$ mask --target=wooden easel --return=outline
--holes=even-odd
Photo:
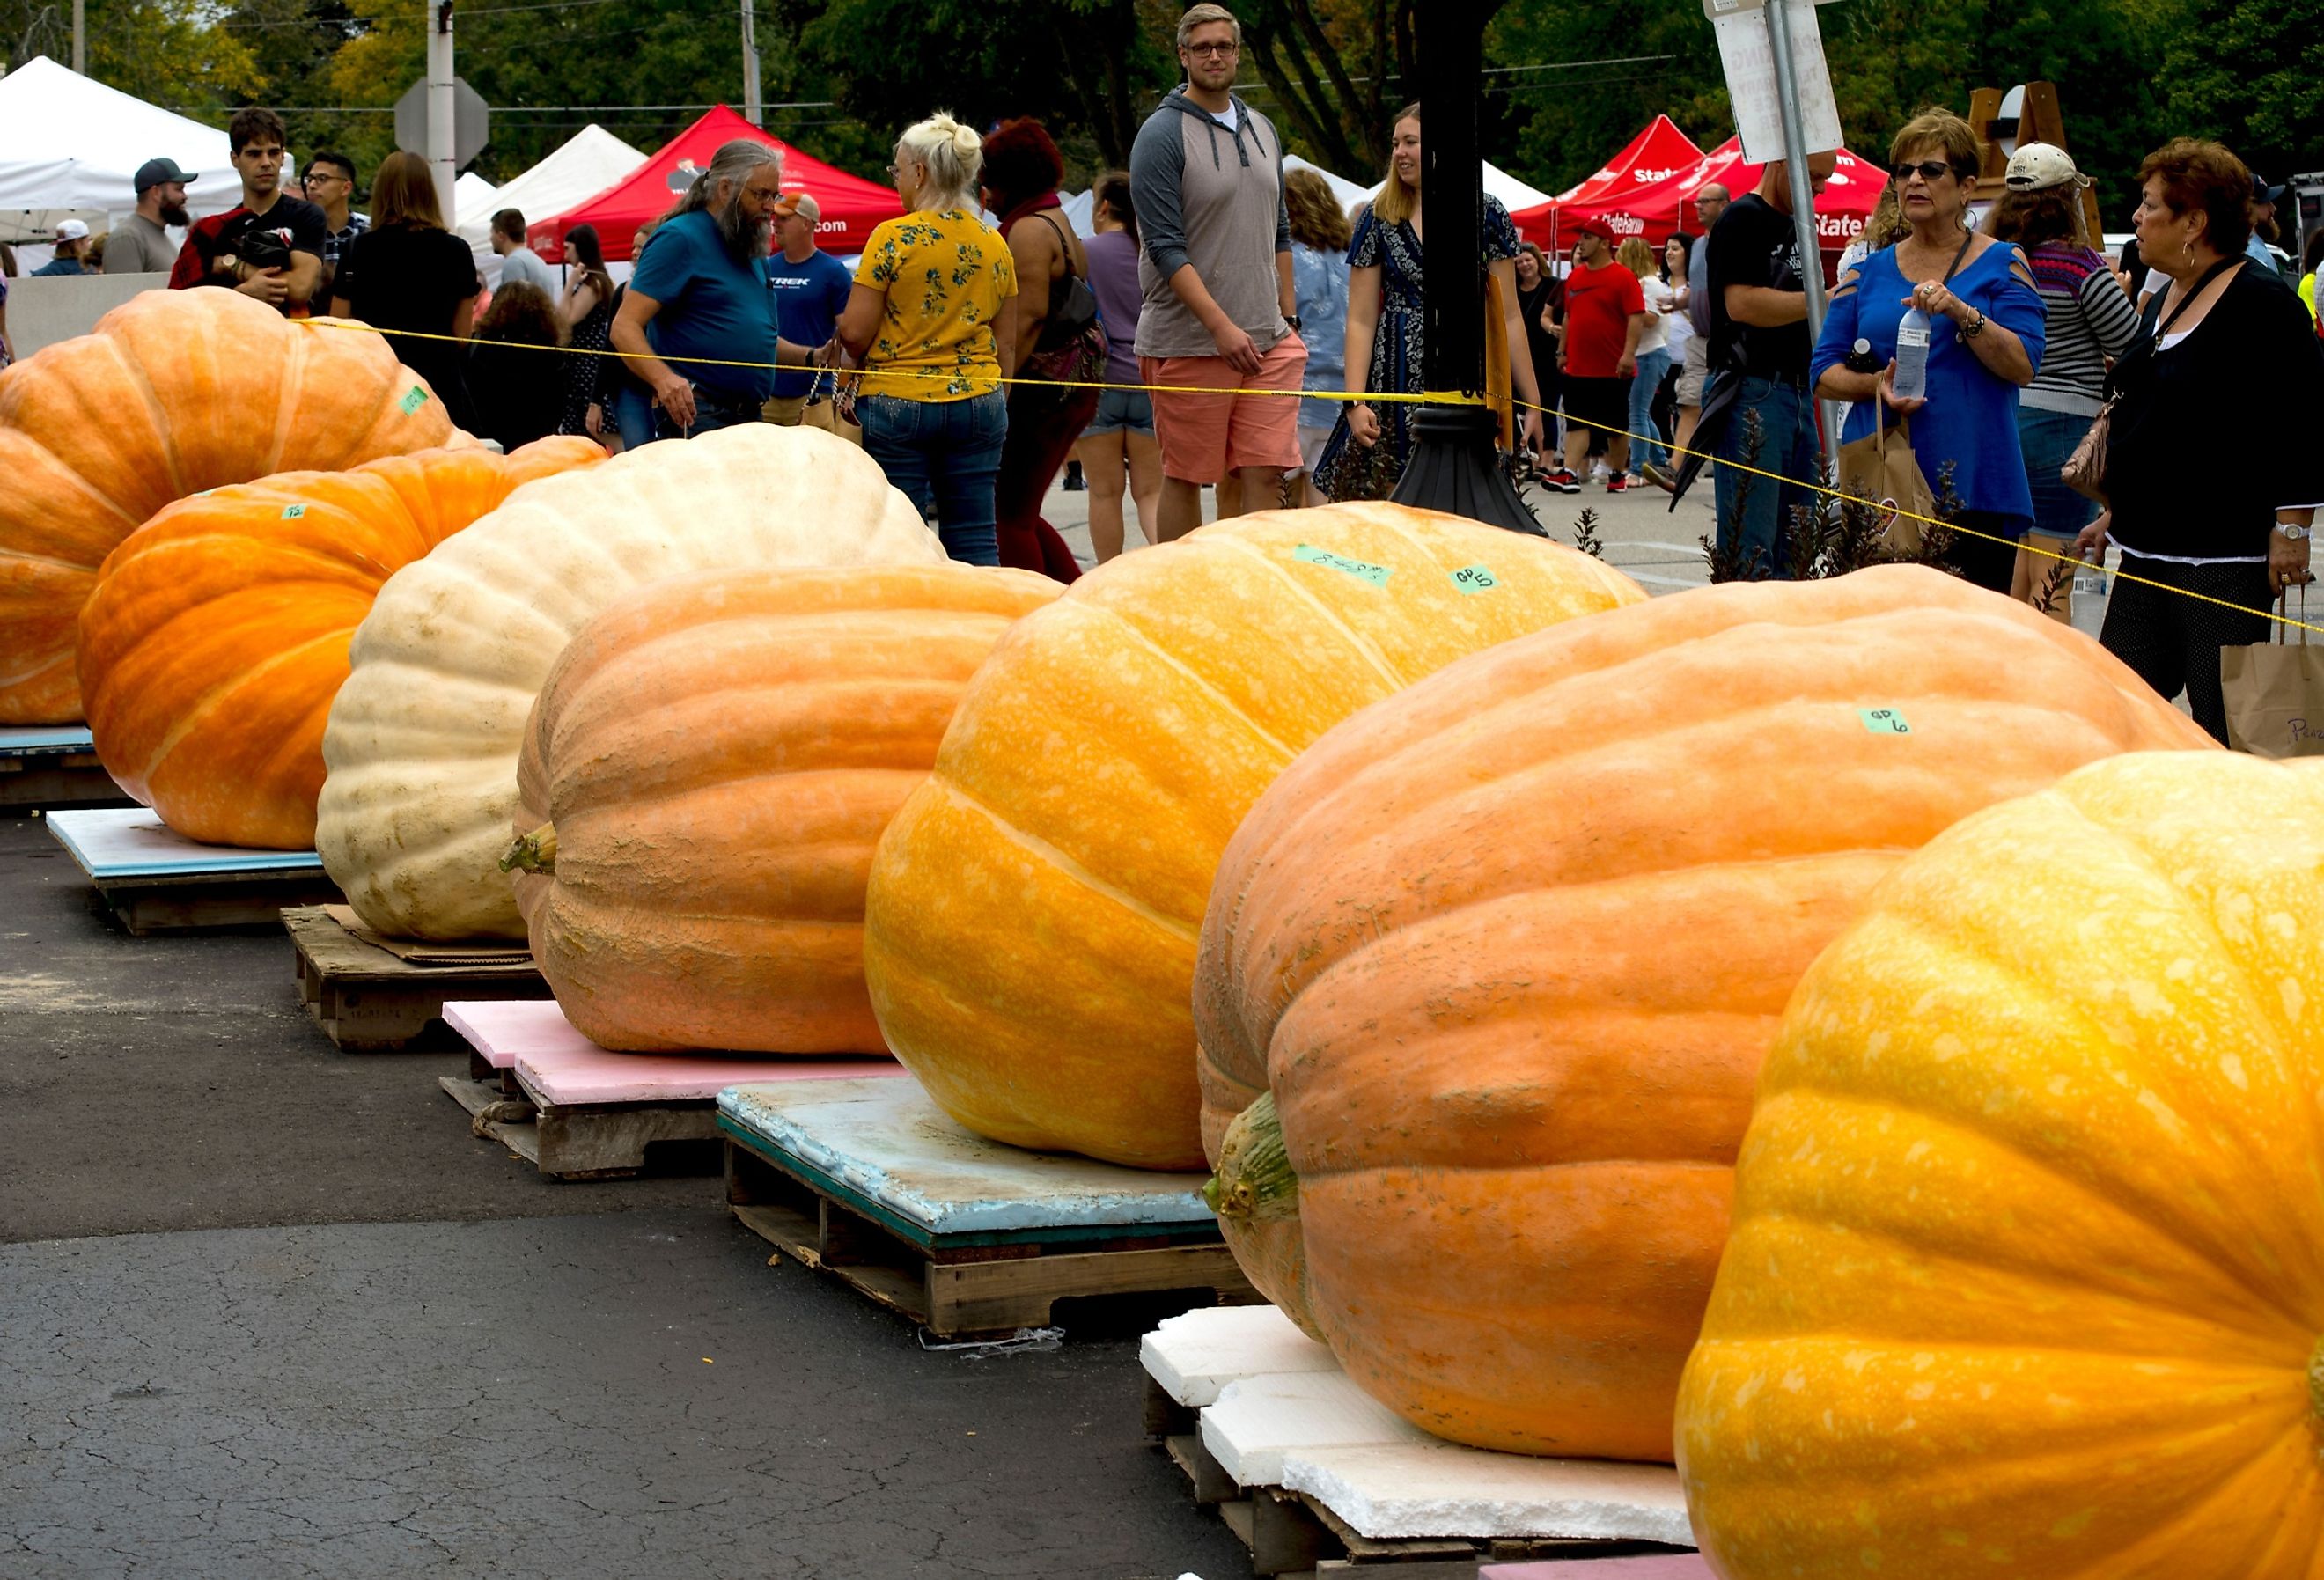
[[[2020,147],[2029,143],[2045,143],[2070,152],[2055,85],[2045,80],[2024,83],[2019,115],[2014,124],[2000,115],[2006,90],[1996,87],[1973,89],[1968,119],[1983,143],[1983,161],[1979,173],[1979,187],[1985,197],[1997,198],[2006,189],[2003,183],[2008,157],[2002,145],[2006,138]],[[2094,189],[2087,187],[2081,192],[2085,225],[2092,246],[2099,245],[2104,228]]]

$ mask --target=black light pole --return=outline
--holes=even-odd
[[[1424,120],[1424,191],[1429,233],[1436,238],[1424,252],[1425,387],[1433,392],[1463,392],[1481,398],[1485,385],[1484,296],[1477,244],[1482,219],[1481,164],[1478,143],[1478,106],[1485,10],[1482,0],[1431,0],[1418,9],[1416,46]],[[1397,503],[1452,513],[1514,531],[1545,536],[1496,461],[1498,415],[1483,404],[1428,404],[1415,414],[1413,455],[1391,497]]]

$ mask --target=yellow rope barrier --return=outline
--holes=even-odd
[[[1952,533],[2012,545],[2026,552],[2078,567],[2089,562],[2076,557],[1849,494],[1819,482],[1795,478],[1617,427],[1568,415],[1563,420],[1659,447],[1675,455],[1699,456],[1709,463],[1781,484],[1789,483],[1842,504],[1860,505]],[[1481,406],[1485,397],[1471,392],[1371,392],[1254,389],[1220,389],[1115,383],[1109,381],[1066,381],[999,375],[977,375],[979,381],[1010,386],[1123,390],[1167,393],[1221,393],[1365,402]],[[2258,610],[2117,568],[2108,574],[2117,578],[2324,635],[2324,624],[2310,624],[2273,609]],[[311,319],[290,320],[310,327],[468,346],[470,339],[447,334],[378,328],[349,319]],[[689,365],[815,374],[861,373],[861,369],[839,370],[748,360],[684,357]],[[613,349],[532,345],[521,342],[493,342],[499,346],[567,355],[607,356],[626,361],[662,359]],[[954,378],[958,369],[880,369],[886,377]],[[1513,407],[1550,416],[1556,414],[1547,408],[1512,396]]]

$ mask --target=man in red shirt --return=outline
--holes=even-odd
[[[1559,359],[1562,374],[1562,404],[1568,420],[1564,467],[1545,476],[1545,485],[1562,493],[1579,493],[1593,430],[1608,435],[1609,493],[1627,492],[1628,386],[1637,371],[1636,350],[1648,320],[1639,278],[1613,260],[1613,234],[1603,219],[1593,217],[1583,221],[1565,283],[1565,323]]]

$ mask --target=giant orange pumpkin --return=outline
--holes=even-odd
[[[1250,515],[1108,564],[1010,631],[969,687],[928,782],[914,792],[880,844],[866,908],[866,978],[888,1042],[942,1106],[967,1127],[1017,1146],[1073,1150],[1140,1168],[1190,1169],[1204,1161],[1189,1003],[1196,936],[1220,853],[1257,795],[1330,725],[1461,656],[1531,631],[1644,597],[1626,577],[1569,549],[1447,516],[1378,503]]]
[[[574,1026],[602,1046],[621,1049],[726,1049],[784,1053],[886,1052],[863,984],[861,922],[872,849],[894,812],[927,776],[964,687],[1011,622],[1056,597],[1061,585],[1034,573],[945,564],[821,570],[759,568],[693,574],[647,586],[594,617],[563,651],[532,708],[519,770],[517,901],[543,973]]]
[[[74,664],[76,621],[104,559],[126,536],[170,502],[191,494],[289,470],[336,469],[447,443],[456,432],[424,382],[400,364],[383,338],[368,331],[294,321],[232,291],[146,291],[105,315],[90,335],[58,343],[0,373],[0,724],[69,722],[83,717]]]
[[[1800,984],[1767,1061],[1738,1164],[1733,1234],[1678,1401],[1678,1459],[1702,1552],[1726,1580],[2304,1580],[2324,1567],[2324,764],[2173,753],[2118,757],[1960,824],[1904,863]]]
[[[433,450],[373,462],[346,472],[293,472],[198,494],[169,506],[108,555],[80,619],[79,676],[98,755],[117,782],[180,832],[207,843],[273,848],[310,848],[324,773],[321,738],[330,704],[349,672],[348,643],[386,578],[498,505],[523,482],[604,459],[595,441],[576,437],[543,439],[505,457],[480,448]]]
[[[2022,605],[1923,568],[1904,566],[1809,584],[1721,585],[1574,622],[1462,661],[1350,721],[1312,747],[1256,806],[1222,860],[1205,926],[1195,1007],[1211,1091],[1229,1100],[1265,1073],[1296,1189],[1306,1313],[1357,1382],[1425,1429],[1467,1444],[1534,1453],[1666,1461],[1674,1397],[1725,1242],[1733,1163],[1759,1066],[1797,979],[1900,858],[1963,816],[2111,753],[2145,747],[2210,748],[2209,739],[2092,642]]]

